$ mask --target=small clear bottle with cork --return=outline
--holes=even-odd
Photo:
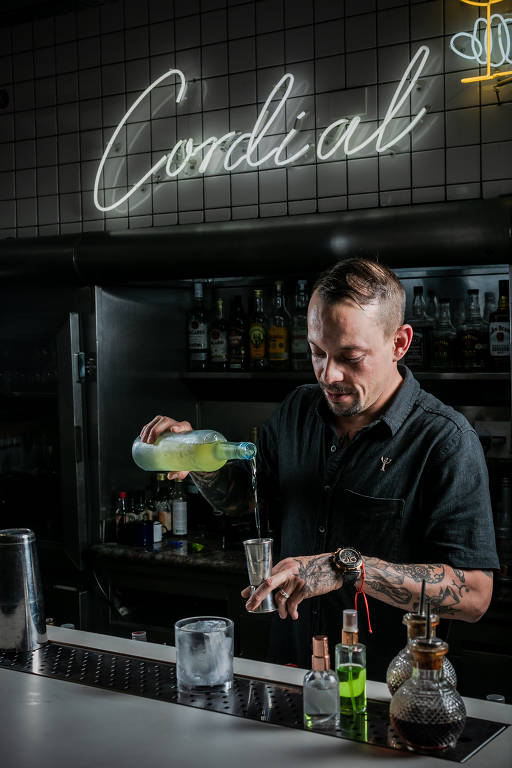
[[[425,610],[425,580],[422,580],[422,586],[418,612],[409,612],[404,615],[403,622],[407,628],[407,644],[392,660],[387,668],[386,681],[389,691],[393,695],[403,683],[412,676],[414,661],[410,646],[411,641],[418,637],[425,635],[427,618]],[[445,679],[455,687],[457,683],[456,673],[446,655],[443,659],[443,672]],[[430,618],[432,631],[433,634],[439,622],[439,617],[433,613]]]
[[[390,705],[390,723],[410,749],[430,752],[444,749],[455,745],[465,726],[466,712],[462,698],[453,686],[445,679],[443,671],[443,660],[448,650],[448,644],[432,635],[430,608],[430,601],[426,600],[427,612],[425,635],[412,640],[410,644],[414,667],[412,676],[401,685],[393,696]]]
[[[304,725],[309,728],[335,723],[338,713],[339,704],[338,685],[338,679],[335,672],[330,667],[330,657],[328,647],[328,638],[324,635],[313,636],[312,643],[312,669],[305,675],[303,685]]]
[[[358,615],[355,609],[344,609],[343,614],[342,641],[335,647],[335,664],[339,685],[340,714],[345,715],[356,715],[366,711],[367,704],[366,693],[366,646],[359,642],[358,629]]]

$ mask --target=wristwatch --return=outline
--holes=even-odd
[[[331,558],[331,564],[335,571],[343,575],[343,586],[348,585],[353,585],[360,576],[362,563],[362,556],[360,552],[354,548],[350,547],[339,547],[334,553]]]

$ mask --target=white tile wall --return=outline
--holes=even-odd
[[[154,0],[123,0],[100,7],[92,7],[0,30],[0,236],[146,228],[209,221],[279,216],[512,194],[512,86],[503,84],[496,95],[495,82],[465,85],[460,78],[478,72],[473,63],[455,55],[449,45],[453,33],[471,30],[479,10],[454,0]],[[231,173],[224,172],[220,153],[204,175],[188,166],[177,179],[169,179],[163,169],[138,189],[126,204],[105,214],[95,208],[91,194],[99,160],[120,118],[154,79],[176,65],[184,71],[188,81],[186,98],[177,106],[175,82],[165,81],[137,106],[118,135],[102,173],[100,199],[110,202],[118,198],[181,139],[191,137],[197,145],[206,137],[251,130],[270,91],[285,72],[295,77],[292,93],[257,150],[259,158],[277,146],[293,127],[301,131],[287,151],[291,152],[309,142],[313,147],[292,166],[277,168],[270,159],[256,169],[245,163]],[[322,129],[339,118],[362,118],[351,142],[358,143],[375,131],[412,56],[423,43],[431,48],[427,63],[412,93],[386,130],[387,137],[405,128],[423,106],[429,109],[423,120],[390,151],[377,155],[374,142],[347,160],[342,146],[327,160],[318,160],[314,148]],[[512,13],[512,0],[505,0],[500,12]]]

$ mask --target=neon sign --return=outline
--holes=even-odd
[[[303,110],[296,117],[294,126],[277,145],[264,154],[260,151],[262,143],[284,109],[294,85],[293,74],[286,74],[276,83],[265,102],[251,131],[242,133],[230,131],[219,137],[212,136],[195,145],[193,138],[181,139],[167,153],[162,155],[120,198],[109,204],[99,201],[99,186],[105,163],[121,131],[134,111],[156,86],[169,78],[176,78],[177,89],[176,104],[184,98],[186,87],[185,75],[180,69],[170,69],[149,85],[133,103],[119,123],[107,144],[97,170],[94,186],[94,205],[102,212],[112,211],[124,203],[153,176],[165,169],[165,174],[170,178],[175,178],[202,157],[197,170],[204,174],[212,162],[214,155],[225,153],[222,165],[226,172],[234,171],[244,162],[254,169],[269,161],[279,167],[290,165],[308,153],[313,146],[307,142],[292,152],[291,145],[297,138],[300,131],[295,127],[306,114]],[[316,147],[316,155],[319,160],[326,160],[341,148],[347,157],[356,154],[373,142],[377,153],[385,152],[407,135],[424,117],[428,107],[423,107],[398,134],[392,132],[390,126],[415,87],[428,58],[430,49],[426,46],[421,46],[407,67],[393,95],[383,120],[371,134],[357,143],[356,134],[362,121],[358,114],[351,119],[341,118],[328,125],[320,134]]]
[[[511,51],[512,18],[508,18],[496,13],[491,14],[491,6],[503,0],[489,0],[485,2],[478,2],[474,0],[462,0],[465,4],[486,8],[486,17],[480,17],[476,20],[471,33],[461,32],[453,36],[450,41],[450,47],[454,53],[463,58],[474,61],[480,66],[486,66],[486,74],[481,76],[469,77],[461,79],[462,84],[489,80],[508,75],[512,75],[512,71],[502,71],[491,74],[491,67],[496,68],[508,64],[512,64]],[[471,54],[465,53],[465,47],[469,41]],[[464,50],[457,48],[457,42],[462,42]],[[492,60],[493,52],[497,56],[496,61]]]

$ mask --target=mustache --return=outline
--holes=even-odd
[[[354,390],[348,388],[341,385],[334,385],[328,386],[320,382],[320,386],[323,391],[326,391],[332,394],[356,394]]]

